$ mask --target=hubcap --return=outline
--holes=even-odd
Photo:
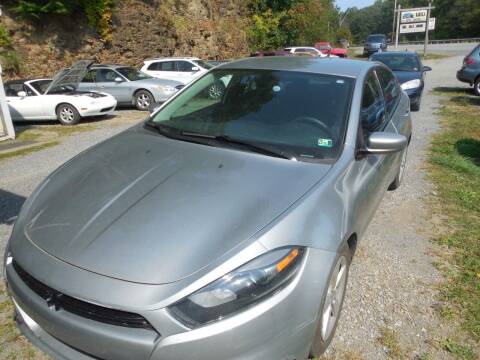
[[[137,98],[137,102],[138,106],[144,109],[148,108],[150,105],[150,98],[147,94],[141,93]]]
[[[333,272],[331,276],[323,309],[321,323],[321,336],[323,341],[326,341],[331,335],[339,316],[346,286],[347,268],[347,260],[345,256],[339,258],[336,264]]]
[[[60,113],[60,117],[62,121],[67,122],[72,122],[74,119],[74,114],[73,110],[67,107],[65,107],[61,109]]]
[[[215,99],[217,99],[221,97],[223,92],[221,86],[220,86],[217,84],[213,84],[209,89],[209,94],[210,98]]]

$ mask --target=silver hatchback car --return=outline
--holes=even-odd
[[[61,359],[170,360],[186,359],[209,360],[298,360],[321,354],[332,340],[345,295],[349,267],[357,245],[386,190],[398,187],[403,175],[411,127],[408,98],[389,69],[378,63],[348,60],[295,57],[249,58],[216,67],[189,85],[155,111],[148,120],[76,156],[45,179],[23,205],[5,253],[6,281],[16,307],[18,326],[31,341],[46,352]],[[220,82],[225,86],[221,97],[211,98],[207,89]]]

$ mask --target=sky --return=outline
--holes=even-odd
[[[340,8],[343,11],[350,7],[354,7],[360,8],[374,4],[374,0],[336,0],[336,3]]]

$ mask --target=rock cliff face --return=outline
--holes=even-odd
[[[12,37],[21,67],[21,73],[16,76],[40,77],[51,76],[60,69],[67,66],[80,59],[93,59],[99,62],[119,63],[142,67],[144,59],[162,56],[196,56],[206,59],[224,59],[244,55],[248,53],[245,29],[246,22],[244,1],[214,0],[125,0],[117,2],[112,19],[112,41],[103,42],[88,26],[86,18],[80,14],[69,16],[55,15],[36,23],[21,21],[12,16],[5,8],[0,20]]]

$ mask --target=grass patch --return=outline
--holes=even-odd
[[[18,156],[27,155],[27,154],[46,149],[47,148],[58,145],[60,143],[57,141],[52,141],[44,143],[37,145],[31,146],[29,147],[0,154],[0,160],[2,160]]]
[[[423,53],[419,53],[419,57],[420,56],[422,60],[434,60],[447,58],[452,56],[451,55],[434,53],[427,53],[426,57]]]
[[[396,334],[394,331],[383,326],[380,330],[380,336],[378,339],[379,343],[386,348],[388,357],[390,359],[404,359],[404,354],[402,350]]]
[[[451,339],[446,339],[443,343],[444,348],[448,351],[453,354],[458,358],[468,360],[473,360],[475,359],[475,355],[473,351],[469,348],[461,345]]]
[[[450,91],[442,87],[436,94],[448,94],[448,99],[443,101],[440,112],[442,131],[434,137],[429,156],[430,168],[429,172],[438,194],[438,202],[433,210],[448,220],[446,224],[447,230],[435,239],[445,248],[443,262],[439,267],[448,279],[441,290],[441,295],[446,304],[441,312],[447,314],[449,319],[458,320],[462,326],[475,341],[480,341],[480,151],[480,104],[464,90],[456,88]],[[469,360],[469,351],[448,339],[444,348],[461,357]]]

